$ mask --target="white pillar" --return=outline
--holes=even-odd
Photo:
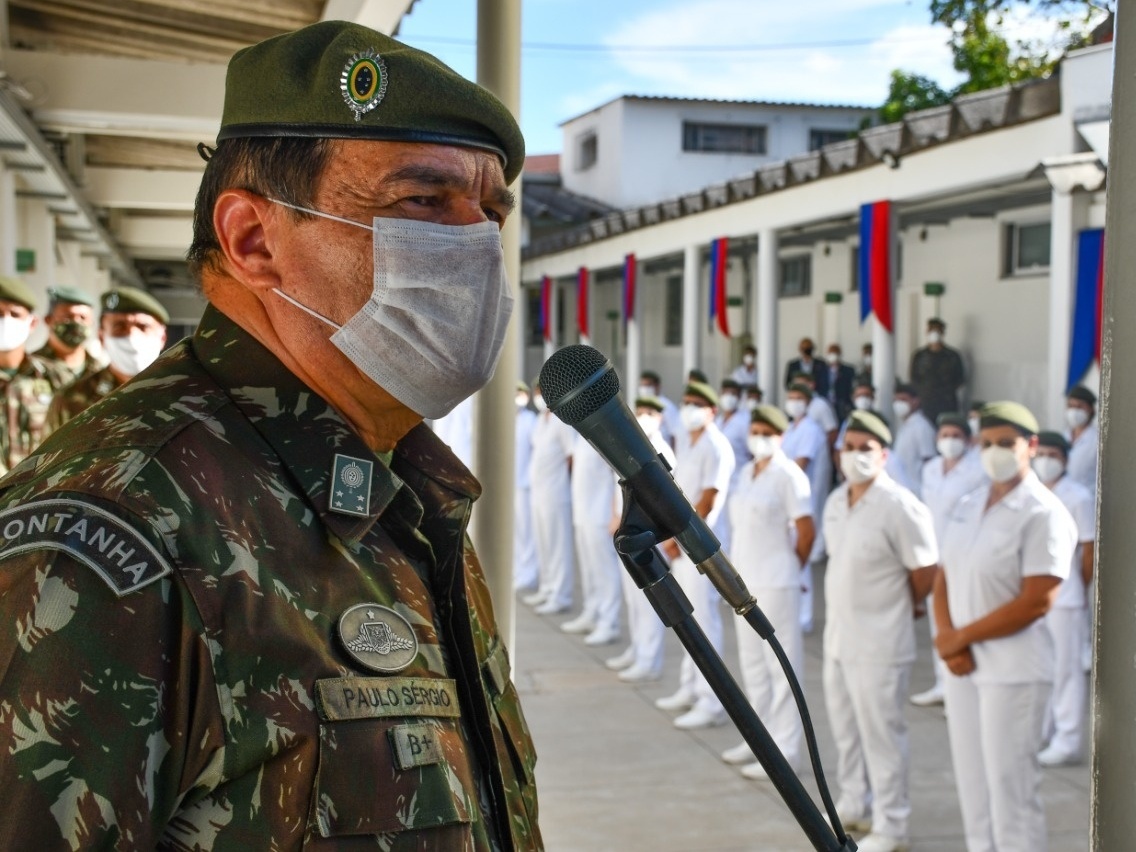
[[[689,245],[684,249],[682,315],[682,366],[683,374],[680,381],[684,387],[689,370],[699,366],[700,348],[701,297],[700,276],[700,247],[696,245]]]
[[[18,219],[17,215],[15,175],[0,163],[0,275],[13,276],[16,271],[16,251],[18,243]]]
[[[756,289],[757,335],[755,345],[758,351],[757,360],[759,381],[764,392],[764,402],[773,405],[779,404],[782,391],[777,361],[778,339],[778,299],[777,286],[778,256],[778,233],[772,229],[763,229],[758,236],[758,249],[755,267],[757,271]]]
[[[37,198],[24,198],[17,202],[19,225],[17,236],[19,248],[34,251],[35,268],[18,274],[30,287],[46,308],[46,288],[61,282],[56,263],[56,233],[54,216],[49,212],[47,201]],[[73,259],[76,267],[80,250],[76,243]],[[69,281],[73,280],[75,272],[74,266],[65,277]]]
[[[817,344],[819,351],[819,356],[823,359],[827,352],[827,347],[834,343],[840,344],[839,335],[839,326],[841,306],[843,294],[839,292],[831,293],[827,292],[823,294],[824,302],[822,312],[822,339]]]
[[[642,298],[643,294],[640,289],[641,282],[636,269],[636,293],[632,313],[627,323],[625,362],[625,373],[622,381],[625,398],[629,406],[633,404],[637,391],[641,371],[642,345],[641,336]]]
[[[543,345],[544,350],[543,354],[545,362],[552,356],[559,347],[559,342],[557,333],[559,324],[559,285],[554,278],[550,284],[549,293],[548,316],[547,314],[548,329]]]

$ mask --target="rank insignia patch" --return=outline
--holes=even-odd
[[[417,657],[418,645],[416,635],[408,621],[390,608],[372,603],[366,603],[351,607],[341,615],[338,625],[339,637],[344,647],[353,659],[368,669],[385,673],[396,672],[405,668]]]
[[[355,120],[360,121],[363,115],[376,107],[382,100],[387,90],[388,80],[385,63],[381,57],[372,50],[367,50],[350,57],[342,72],[340,82],[340,88],[345,102],[355,115]]]
[[[336,454],[334,458],[329,491],[329,510],[338,513],[362,517],[369,516],[369,501],[374,463],[369,460]]]

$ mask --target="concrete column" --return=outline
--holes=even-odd
[[[17,202],[19,223],[18,248],[32,250],[35,255],[35,269],[19,274],[46,306],[46,289],[58,282],[59,278],[56,262],[56,233],[54,216],[49,212],[47,202],[37,198],[25,198]],[[67,280],[74,280],[76,268],[68,269]],[[78,261],[78,245],[73,258]]]
[[[514,452],[515,432],[515,380],[519,374],[520,332],[516,312],[507,332],[502,360],[492,381],[479,394],[474,417],[474,468],[484,488],[471,522],[492,597],[499,630],[507,645],[514,650],[515,626],[513,584]],[[521,0],[477,0],[477,81],[496,95],[515,116],[519,113],[520,93],[520,56]],[[520,214],[519,209],[507,220],[502,237],[507,274],[515,290],[520,280]],[[519,193],[522,188],[519,184],[514,189]]]
[[[643,294],[640,288],[642,283],[636,270],[636,296],[632,314],[627,323],[625,363],[625,371],[621,382],[625,400],[632,407],[637,392],[640,373],[642,368],[641,364],[642,354],[641,323]]]
[[[18,241],[18,222],[16,196],[15,175],[0,163],[0,274],[11,276],[15,274],[15,260]]]
[[[819,351],[819,357],[823,359],[827,352],[827,347],[833,343],[837,343],[842,345],[839,339],[839,324],[842,298],[843,294],[839,292],[825,293],[822,314],[821,340],[816,341]]]
[[[1128,848],[1136,834],[1136,808],[1132,808],[1132,791],[1136,786],[1136,739],[1132,734],[1136,721],[1136,621],[1133,617],[1133,601],[1136,597],[1136,578],[1131,569],[1132,555],[1136,550],[1136,531],[1131,511],[1136,473],[1136,453],[1131,452],[1136,434],[1136,337],[1130,333],[1131,318],[1136,315],[1136,288],[1130,287],[1130,271],[1136,267],[1136,241],[1127,236],[1136,233],[1136,147],[1121,142],[1136,135],[1136,15],[1131,6],[1118,10],[1107,195],[1107,224],[1100,408],[1101,448],[1098,508],[1095,663],[1093,674],[1093,722],[1091,848],[1096,852]]]
[[[757,271],[756,287],[757,335],[755,345],[758,351],[757,360],[759,381],[764,392],[764,402],[775,405],[780,402],[782,391],[777,361],[778,339],[778,295],[777,291],[778,251],[778,236],[774,229],[765,229],[758,234],[758,249],[755,267]]]
[[[680,382],[684,386],[689,370],[699,366],[700,351],[701,293],[699,276],[700,268],[700,245],[688,245],[684,251],[682,307],[682,368],[683,372]]]
[[[543,354],[545,362],[552,356],[559,347],[560,343],[558,336],[559,318],[559,287],[557,281],[553,278],[550,288],[549,309],[548,314],[549,332],[543,344]]]

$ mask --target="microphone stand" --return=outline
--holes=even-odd
[[[667,562],[654,546],[659,541],[658,534],[646,513],[636,500],[634,492],[626,483],[621,482],[624,504],[621,524],[614,537],[616,551],[635,583],[644,593],[665,625],[673,629],[757,758],[814,848],[820,852],[854,852],[858,847],[841,829],[841,837],[830,827],[771,737],[694,617],[692,605],[670,571]]]

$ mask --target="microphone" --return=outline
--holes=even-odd
[[[597,350],[587,345],[572,345],[556,351],[542,367],[539,378],[541,392],[550,409],[557,417],[580,433],[618,474],[646,515],[657,526],[663,540],[672,536],[702,573],[706,574],[739,615],[746,615],[756,604],[736,571],[722,552],[720,542],[675,482],[666,464],[655,451],[633,414],[619,397],[620,381],[611,362]]]

